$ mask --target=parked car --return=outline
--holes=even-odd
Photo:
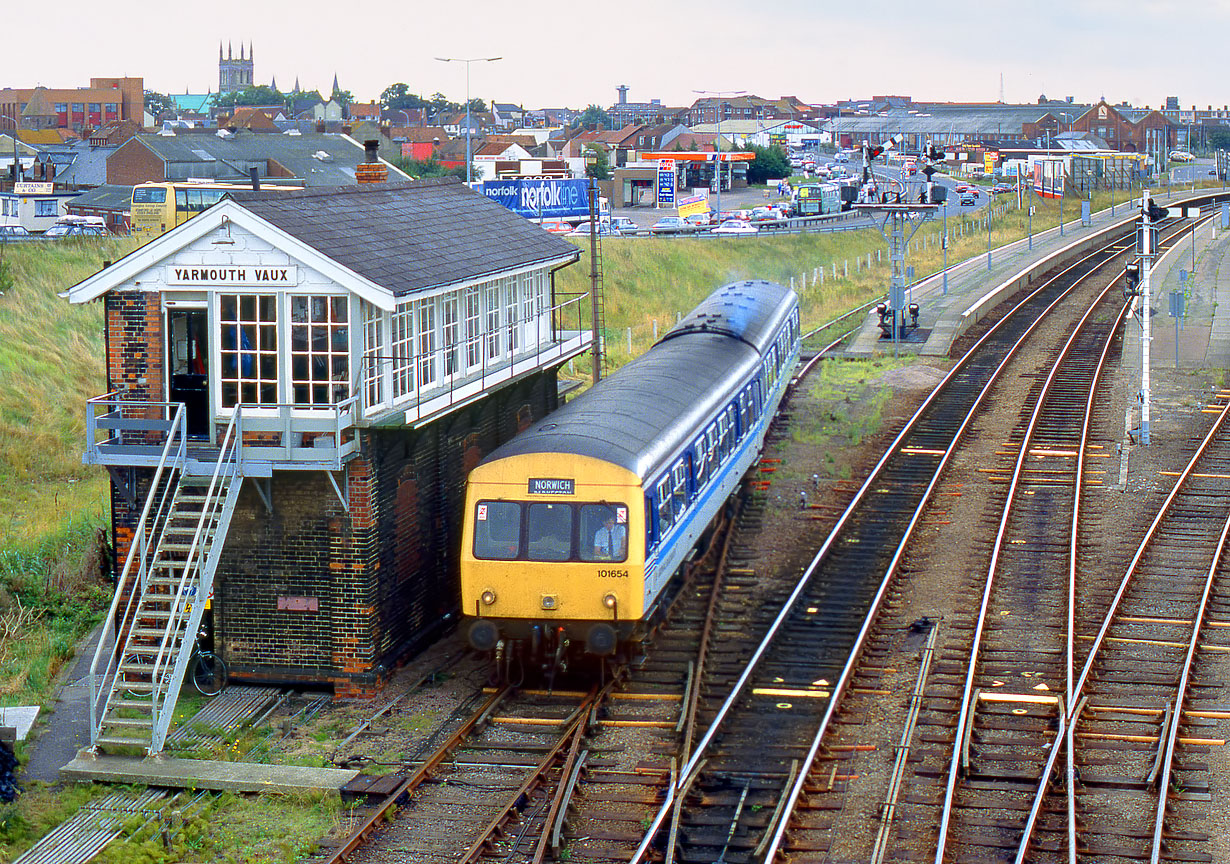
[[[544,219],[539,223],[542,228],[550,233],[557,234],[567,234],[573,230],[573,226],[565,220],[553,219]]]
[[[693,226],[689,225],[685,220],[679,217],[663,217],[651,226],[650,231],[657,234],[666,233],[685,233],[693,230]]]
[[[9,225],[7,226],[0,226],[0,240],[29,238],[33,236],[25,227],[18,225]]]
[[[1194,161],[1195,157],[1186,151],[1176,150],[1170,152],[1170,160],[1178,162],[1190,162]]]
[[[569,237],[590,237],[590,221],[587,220],[580,223],[565,235]],[[597,234],[600,236],[611,236],[616,233],[609,223],[599,223]]]
[[[755,234],[759,231],[756,227],[748,222],[738,219],[727,219],[711,232],[715,234],[732,235],[740,235]]]
[[[47,238],[85,237],[89,236],[98,237],[106,237],[109,233],[106,228],[102,225],[75,222],[59,221],[40,235]]]
[[[685,222],[694,229],[707,229],[711,224],[709,213],[699,213],[693,214],[683,218]]]
[[[959,193],[959,206],[974,206],[976,202],[975,196],[968,192]]]
[[[639,225],[633,220],[627,217],[612,217],[610,224],[611,230],[618,234],[630,234],[638,232],[640,229]]]
[[[774,221],[780,217],[778,213],[771,208],[766,206],[759,206],[753,208],[750,220],[752,222],[767,222]]]

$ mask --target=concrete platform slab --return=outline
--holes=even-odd
[[[15,707],[0,707],[0,726],[16,728],[16,740],[20,741],[25,740],[40,712],[40,706],[19,706]]]
[[[146,758],[91,754],[84,751],[59,771],[64,779],[83,782],[126,783],[177,788],[189,788],[239,792],[298,792],[318,790],[337,790],[357,777],[360,772],[353,770],[170,758]]]

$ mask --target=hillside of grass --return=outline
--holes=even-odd
[[[110,592],[99,578],[100,533],[108,527],[106,472],[81,465],[85,400],[102,393],[105,385],[102,316],[99,305],[72,306],[56,295],[97,270],[104,260],[117,260],[131,247],[128,240],[86,240],[55,243],[8,244],[0,248],[0,443],[0,696],[9,704],[39,703],[80,637],[103,611]]]

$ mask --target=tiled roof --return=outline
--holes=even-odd
[[[269,195],[238,191],[231,196],[239,205],[344,266],[398,296],[466,281],[523,266],[575,260],[580,254],[573,244],[554,236],[453,178],[431,178],[413,182],[367,185]]]
[[[262,177],[270,159],[282,166],[293,176],[301,179],[310,187],[336,186],[355,182],[355,166],[364,159],[363,145],[344,136],[327,133],[282,134],[241,130],[222,139],[214,130],[176,130],[175,135],[145,134],[135,137],[167,163],[168,179],[183,179],[189,177],[208,177],[223,180],[247,180],[250,166],[258,167]],[[396,176],[396,169],[390,169],[391,175]]]
[[[133,186],[102,185],[83,193],[72,199],[71,206],[105,209],[126,212],[130,209]]]
[[[447,141],[452,136],[442,127],[435,126],[431,127],[395,127],[391,129],[392,138],[403,138],[409,143],[430,142],[434,140]]]

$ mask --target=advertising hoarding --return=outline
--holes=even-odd
[[[485,196],[526,218],[563,218],[585,216],[589,214],[588,195],[588,179],[514,179],[482,182],[480,191]]]

